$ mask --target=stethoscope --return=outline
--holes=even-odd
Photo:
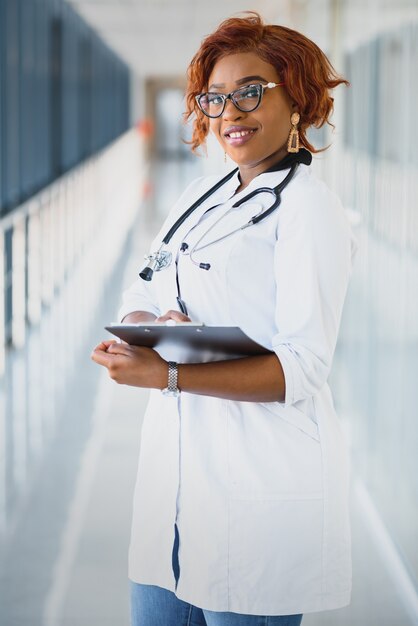
[[[205,248],[233,235],[235,233],[258,223],[269,216],[281,204],[281,193],[293,177],[299,164],[297,161],[291,165],[290,170],[282,182],[273,188],[267,187],[261,187],[254,190],[233,204],[230,210],[237,208],[252,199],[258,194],[263,193],[270,193],[274,198],[274,202],[269,208],[265,209],[255,215],[247,222],[243,225],[210,242],[199,248],[196,248],[200,242],[218,222],[212,225],[202,236],[189,253],[190,260],[201,269],[210,270],[210,263],[199,263],[193,260],[192,256],[194,251]],[[183,223],[193,212],[225,183],[233,177],[239,168],[235,168],[192,204],[176,221],[171,227],[163,239],[161,244],[158,250],[145,258],[148,262],[146,266],[138,275],[145,281],[151,281],[155,271],[160,271],[170,266],[172,262],[172,252],[163,249],[170,241],[173,236]],[[183,252],[187,251],[187,243],[182,243],[179,249]],[[179,297],[177,299],[181,309],[184,304]]]

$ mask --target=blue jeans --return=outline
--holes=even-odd
[[[131,582],[131,626],[300,626],[303,615],[269,616],[247,615],[229,612],[217,612],[201,609],[177,598],[173,592],[157,586],[141,584]]]

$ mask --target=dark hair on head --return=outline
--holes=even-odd
[[[334,100],[330,95],[330,90],[341,84],[350,85],[348,81],[337,74],[327,57],[315,43],[300,33],[285,26],[264,24],[258,12],[248,11],[245,17],[233,17],[222,22],[214,32],[206,37],[189,65],[186,95],[186,110],[184,117],[186,122],[194,113],[193,132],[191,143],[193,153],[204,142],[209,130],[209,121],[198,107],[194,97],[207,89],[209,76],[218,60],[227,55],[243,52],[254,52],[263,60],[274,66],[291,100],[297,103],[300,115],[299,132],[301,145],[314,153],[321,152],[327,148],[315,149],[306,138],[306,131],[310,126],[321,127],[326,123],[334,127],[328,119],[332,113]]]

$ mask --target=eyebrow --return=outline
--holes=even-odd
[[[239,79],[235,81],[237,85],[240,85],[250,81],[257,80],[257,81],[268,82],[266,79],[258,75],[250,75],[252,76],[247,76]],[[209,89],[216,88],[216,89],[225,87],[225,84],[221,83],[223,84],[212,84],[207,88]]]

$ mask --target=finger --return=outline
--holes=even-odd
[[[115,355],[115,354],[130,355],[132,351],[131,347],[128,343],[123,343],[115,342],[110,345],[107,349],[107,353],[109,353]]]
[[[192,320],[186,315],[178,311],[174,310],[169,310],[169,311],[155,320],[158,322],[163,322],[171,319],[178,322],[188,322]]]
[[[114,355],[109,355],[106,351],[96,349],[92,351],[91,355],[91,359],[97,363],[104,366],[108,368],[114,358],[115,358]]]
[[[118,343],[117,342],[116,340],[104,340],[93,349],[96,350],[101,350],[106,352],[109,346],[114,343]]]

